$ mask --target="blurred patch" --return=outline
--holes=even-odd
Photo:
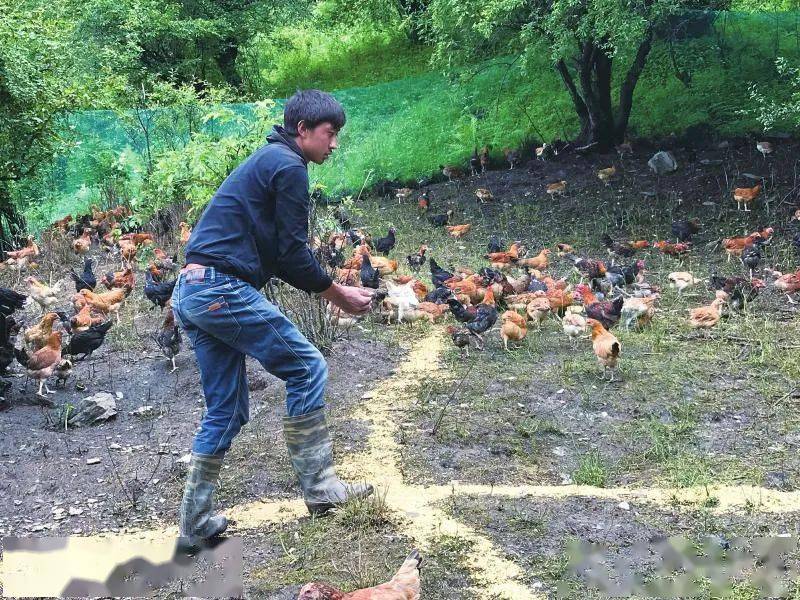
[[[239,597],[243,595],[242,569],[242,539],[235,537],[222,539],[213,547],[203,548],[193,555],[183,553],[175,538],[145,533],[108,537],[14,538],[4,538],[2,571],[3,597],[42,597],[137,596],[150,595],[155,591],[180,590],[183,595],[192,597]]]

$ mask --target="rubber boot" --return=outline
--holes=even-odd
[[[224,454],[214,456],[192,452],[183,499],[181,504],[179,528],[182,546],[187,549],[204,545],[210,540],[220,535],[226,530],[228,522],[225,516],[213,514],[214,510],[212,497],[215,490]]]
[[[310,513],[314,515],[323,514],[353,498],[365,498],[373,493],[373,486],[369,484],[346,484],[337,477],[333,467],[332,444],[327,426],[324,407],[310,413],[295,417],[283,417],[284,433],[292,465],[298,476],[306,505]]]

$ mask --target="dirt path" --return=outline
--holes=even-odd
[[[423,554],[436,536],[443,534],[455,535],[472,542],[467,560],[475,586],[470,597],[520,599],[545,597],[522,584],[523,572],[517,564],[504,558],[502,550],[480,531],[447,514],[440,506],[450,495],[563,498],[577,496],[611,499],[643,504],[666,505],[701,500],[710,494],[716,499],[714,511],[723,512],[751,505],[763,512],[779,513],[800,509],[800,492],[781,492],[753,486],[715,486],[677,489],[663,488],[601,488],[571,485],[557,486],[494,486],[463,484],[459,482],[438,486],[408,485],[403,475],[403,446],[399,441],[404,411],[410,407],[416,391],[411,382],[451,381],[454,376],[439,363],[448,338],[439,330],[433,330],[417,341],[408,355],[391,376],[379,382],[362,396],[362,402],[350,417],[371,423],[371,430],[363,451],[340,457],[340,474],[347,479],[372,481],[391,509],[402,516],[404,533],[412,538]],[[237,522],[233,534],[302,517],[307,512],[300,498],[293,500],[261,501],[247,503],[227,508],[225,513]],[[169,547],[178,533],[174,526],[162,529],[149,530],[112,537],[125,539],[132,552],[155,555]],[[13,574],[8,563],[1,563],[3,583],[10,594],[14,581],[30,579],[44,568],[44,564],[37,565],[34,554],[26,564],[15,561]],[[97,571],[110,566],[73,558],[69,561],[71,577],[99,576]],[[70,545],[70,552],[96,553],[99,540],[113,536],[99,535],[74,538]],[[47,571],[55,562],[51,553],[47,558]],[[53,584],[64,584],[60,577],[49,577]]]

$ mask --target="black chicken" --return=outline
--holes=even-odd
[[[564,253],[563,257],[573,263],[576,270],[585,275],[590,279],[597,279],[605,276],[607,269],[605,263],[601,261],[593,259],[582,258],[570,253]]]
[[[172,280],[167,282],[157,283],[154,280],[150,272],[145,271],[146,282],[144,288],[144,293],[147,299],[153,304],[152,308],[159,306],[162,310],[170,300],[177,280]]]
[[[620,288],[634,283],[639,272],[644,269],[645,264],[643,260],[638,260],[631,265],[619,265],[607,267],[606,271],[605,278],[610,281],[612,285]]]
[[[427,294],[424,299],[425,302],[431,302],[437,304],[441,304],[446,303],[451,296],[452,292],[449,288],[441,286],[439,287],[435,287],[435,289]]]
[[[88,257],[84,259],[84,271],[79,276],[74,270],[70,269],[70,275],[75,285],[76,293],[79,293],[83,289],[87,289],[93,292],[97,284],[97,280],[92,271],[93,260]]]
[[[445,281],[453,277],[453,274],[440,267],[432,257],[429,259],[429,264],[432,282],[435,287],[442,287],[444,282]]]
[[[615,254],[618,256],[626,258],[635,255],[636,249],[624,242],[618,242],[614,240],[606,233],[602,236],[601,240],[603,244],[608,250],[609,254]]]
[[[332,213],[334,217],[342,228],[342,229],[346,231],[352,229],[352,225],[351,218],[348,212],[341,206],[337,206]]]
[[[474,321],[477,316],[477,310],[475,307],[465,308],[457,298],[450,297],[447,302],[451,312],[456,320],[462,323],[468,323]]]
[[[742,254],[741,259],[744,266],[749,269],[751,279],[754,271],[758,266],[763,257],[762,249],[760,244],[757,243],[752,246],[745,248]]]
[[[163,324],[160,331],[155,337],[157,343],[162,352],[172,362],[172,369],[170,373],[174,372],[177,368],[175,362],[175,356],[179,353],[181,345],[181,337],[179,329],[175,322],[173,310],[171,308],[167,313]]]
[[[428,216],[428,221],[433,225],[439,227],[443,227],[449,223],[449,220],[453,213],[452,209],[447,211],[447,212],[443,214],[433,215]]]
[[[709,279],[708,287],[712,290],[722,290],[727,296],[728,306],[734,310],[740,310],[757,297],[761,288],[765,287],[764,282],[758,279],[749,280],[743,277],[737,276],[727,278],[716,275],[712,275]]]
[[[470,336],[469,332],[457,328],[451,325],[452,326],[448,326],[447,331],[451,336],[453,343],[460,350],[462,357],[466,353],[467,358],[469,355],[469,346]]]
[[[91,326],[85,331],[75,333],[71,338],[65,350],[65,354],[75,357],[82,355],[79,360],[83,360],[89,357],[102,345],[106,335],[114,322],[110,320],[100,324]]]
[[[388,234],[386,237],[379,238],[375,240],[374,244],[376,251],[386,256],[395,246],[396,242],[396,229],[393,227],[389,227]]]
[[[11,341],[12,331],[15,327],[16,323],[12,316],[0,317],[0,375],[6,375],[7,369],[13,361],[15,356],[13,342]]]
[[[360,269],[360,277],[362,286],[373,289],[377,289],[380,284],[380,276],[379,271],[372,266],[369,256],[363,255],[362,258],[362,263]]]
[[[465,324],[469,332],[476,337],[478,348],[483,351],[484,345],[481,335],[490,329],[496,322],[498,318],[498,312],[494,305],[481,303],[477,306],[475,319]]]
[[[477,175],[480,170],[481,172],[481,161],[479,156],[477,147],[476,147],[473,154],[470,158],[470,165],[471,173],[473,176]]]
[[[497,234],[493,234],[490,238],[487,247],[488,253],[493,253],[502,252],[504,248],[504,242]]]
[[[0,314],[4,317],[11,316],[15,311],[24,307],[28,296],[19,293],[9,288],[0,287]]]
[[[624,296],[620,296],[615,299],[610,301],[601,301],[592,303],[585,307],[586,316],[601,322],[604,328],[609,329],[619,321],[624,300]]]
[[[679,242],[691,242],[693,234],[699,232],[701,228],[701,225],[698,219],[695,218],[690,220],[682,220],[674,221],[671,226],[671,230],[673,234]]]

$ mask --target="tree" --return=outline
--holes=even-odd
[[[634,91],[652,48],[656,32],[669,24],[670,17],[694,5],[688,0],[432,0],[429,8],[431,41],[435,46],[434,60],[447,68],[501,53],[515,55],[524,67],[536,53],[547,53],[560,76],[571,99],[581,126],[579,138],[588,148],[604,149],[622,141],[626,133],[633,103]],[[614,103],[614,68],[624,71]]]

